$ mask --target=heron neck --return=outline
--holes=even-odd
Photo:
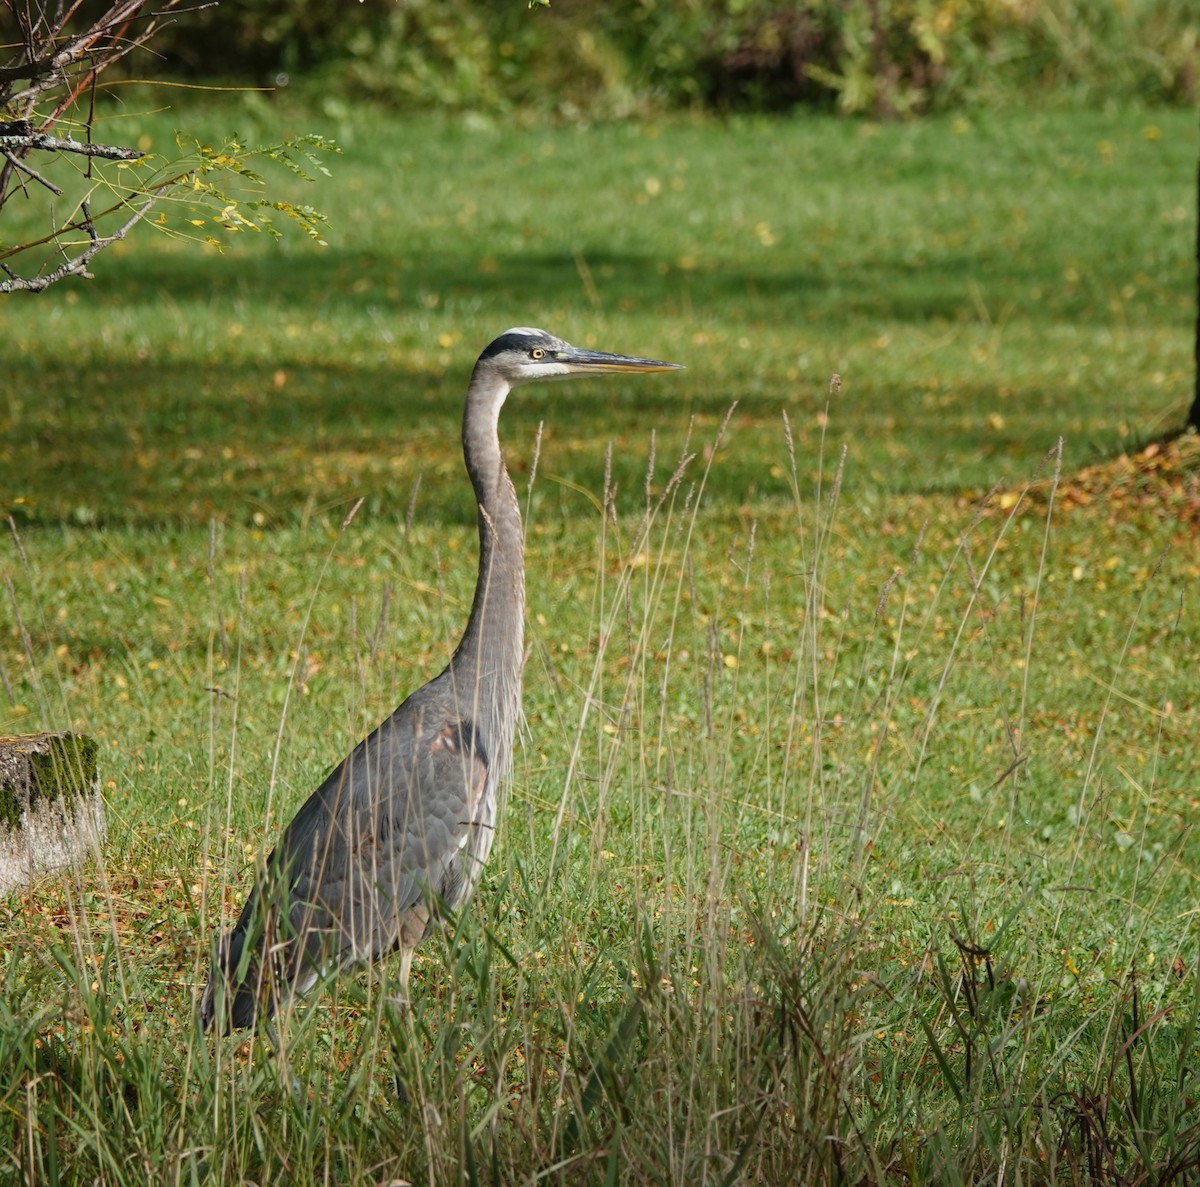
[[[485,384],[476,373],[469,388],[463,426],[464,460],[476,494],[480,548],[478,581],[467,627],[451,662],[457,693],[465,712],[484,729],[495,761],[505,770],[510,760],[514,729],[520,706],[521,672],[523,663],[524,585],[523,530],[518,500],[505,466],[498,436],[498,415],[507,392]]]

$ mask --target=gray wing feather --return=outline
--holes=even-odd
[[[379,957],[401,946],[412,947],[423,937],[442,899],[456,906],[463,854],[488,779],[487,754],[473,724],[436,703],[421,705],[408,701],[348,755],[300,809],[269,860],[264,892],[276,901],[267,905],[277,934],[265,936],[281,978],[302,992],[327,968]]]

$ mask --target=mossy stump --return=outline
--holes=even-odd
[[[73,733],[45,733],[18,737],[0,737],[0,895],[29,882],[42,872],[78,864],[84,857],[97,851],[106,831],[97,766],[97,745],[89,736]]]

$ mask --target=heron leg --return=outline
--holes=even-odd
[[[400,1073],[396,1072],[394,1076],[394,1082],[396,1093],[397,1102],[402,1109],[407,1109],[410,1103],[410,1099],[404,1079]]]
[[[414,950],[412,947],[402,946],[400,952],[400,993],[388,998],[388,1004],[394,1007],[399,1018],[405,1021],[411,1042],[412,1034],[412,1024],[411,1003],[409,991],[409,979]],[[408,1108],[411,1099],[404,1079],[398,1069],[394,1076],[397,1101],[402,1108]]]
[[[407,1013],[411,1006],[411,1002],[409,990],[409,980],[414,952],[412,947],[402,947],[400,951],[400,967],[399,971],[400,989],[399,994],[391,997],[390,1001],[402,1015]]]

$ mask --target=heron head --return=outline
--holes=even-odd
[[[650,372],[680,369],[680,364],[633,356],[627,356],[577,348],[544,330],[518,326],[503,333],[486,348],[478,360],[477,368],[488,368],[504,378],[510,387],[537,380],[560,379],[593,374]]]

